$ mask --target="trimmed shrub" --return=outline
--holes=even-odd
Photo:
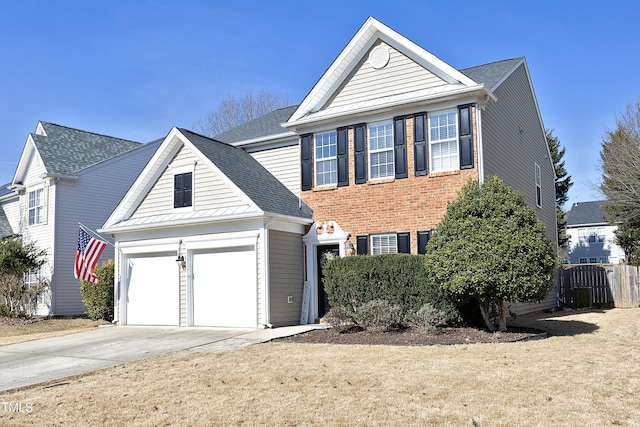
[[[378,330],[385,332],[403,327],[405,318],[403,308],[399,305],[390,303],[384,300],[372,300],[359,306],[355,314],[356,321],[361,326]]]
[[[324,320],[329,323],[336,332],[340,333],[344,333],[363,329],[356,323],[355,314],[350,308],[341,306],[334,306],[324,315]]]
[[[114,313],[114,260],[104,261],[101,266],[96,266],[95,273],[98,278],[98,283],[86,281],[81,281],[80,289],[83,302],[85,306],[88,317],[93,320],[101,320],[112,321]]]
[[[424,304],[428,303],[445,313],[448,324],[460,323],[461,318],[454,301],[441,287],[427,284],[427,272],[423,255],[396,254],[387,255],[367,255],[336,258],[326,263],[323,272],[325,289],[332,307],[340,306],[349,308],[354,312],[358,311],[358,307],[370,301],[377,300],[384,300],[391,304],[400,306],[406,313],[418,311]]]
[[[423,330],[426,333],[432,333],[438,327],[443,326],[447,323],[445,313],[437,309],[427,302],[416,312],[410,316],[409,322],[410,326]]]

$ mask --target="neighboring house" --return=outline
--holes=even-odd
[[[159,143],[143,144],[84,131],[40,121],[34,133],[29,133],[12,182],[0,189],[0,231],[2,236],[21,235],[26,242],[36,242],[38,247],[47,251],[47,261],[40,270],[28,275],[28,280],[42,280],[49,284],[49,291],[39,298],[36,314],[49,315],[79,315],[85,312],[80,293],[80,283],[74,276],[74,259],[77,245],[79,222],[92,229],[101,226],[152,155]],[[108,245],[100,260],[114,258],[113,246]]]
[[[115,235],[119,252],[119,319],[122,324],[152,324],[260,327],[312,322],[323,316],[329,307],[323,288],[320,265],[331,254],[424,253],[431,233],[464,183],[496,175],[522,193],[546,227],[546,235],[556,246],[555,177],[542,122],[525,58],[515,58],[462,70],[455,69],[376,20],[369,18],[298,106],[280,109],[215,137],[226,145],[177,128],[171,131],[148,166],[104,226],[104,231]],[[516,305],[511,310],[524,313],[530,306]],[[176,267],[172,261],[185,259],[185,267]],[[555,305],[553,295],[541,307]],[[184,205],[181,194],[188,195],[188,205]],[[285,188],[272,181],[274,175]],[[265,196],[272,205],[263,206]]]
[[[606,213],[601,209],[606,201],[575,202],[568,214],[566,231],[568,239],[567,246],[567,258],[570,264],[596,264],[615,264],[624,262],[625,258],[624,250],[615,243],[615,232],[618,227],[606,221]]]

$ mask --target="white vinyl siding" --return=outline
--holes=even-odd
[[[299,196],[300,190],[300,169],[299,164],[300,156],[300,152],[297,139],[294,144],[283,147],[259,151],[250,152],[251,156],[253,157],[293,193]]]
[[[319,133],[314,136],[314,156],[315,186],[317,187],[337,184],[337,132],[333,132]]]
[[[342,106],[357,102],[438,86],[446,84],[442,79],[400,52],[384,43],[379,44],[389,49],[390,58],[388,64],[380,69],[375,69],[368,61],[369,51],[364,57],[343,88],[323,108]]]
[[[458,136],[457,111],[447,111],[428,114],[429,142],[430,143],[431,163],[432,172],[438,172],[454,170],[459,168],[458,145]]]
[[[385,123],[369,124],[368,129],[369,177],[371,180],[389,177],[393,177],[395,169],[394,160],[393,126],[392,122],[383,122]]]
[[[190,162],[196,162],[193,177],[193,183],[192,204],[193,210],[204,210],[216,208],[239,206],[246,204],[235,192],[202,161],[198,160],[196,156],[188,149],[183,147],[172,162],[180,165]],[[167,168],[147,195],[131,218],[135,218],[172,213],[174,196],[174,175],[171,168]]]
[[[371,235],[371,254],[375,255],[386,254],[390,254],[397,253],[397,234],[386,234],[382,235]]]

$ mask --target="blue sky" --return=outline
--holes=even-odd
[[[458,69],[514,57],[526,56],[545,127],[553,130],[566,150],[566,167],[575,184],[570,193],[570,202],[592,200],[600,197],[594,189],[599,179],[598,158],[603,133],[615,125],[615,116],[640,97],[640,46],[637,33],[637,19],[640,9],[636,2],[494,1],[445,2],[423,1],[244,1],[240,2],[139,0],[135,1],[23,1],[3,2],[0,30],[0,184],[10,182],[29,132],[33,132],[39,120],[142,142],[165,136],[173,125],[189,128],[226,97],[267,90],[299,103],[369,15],[374,17]]]

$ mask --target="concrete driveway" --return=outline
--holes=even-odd
[[[3,346],[0,346],[0,392],[26,386],[88,372],[99,369],[172,351],[183,350],[214,352],[231,350],[255,343],[265,342],[278,337],[296,334],[317,327],[313,325],[260,330],[203,328],[147,327],[126,326],[118,327],[101,327],[93,330]]]

